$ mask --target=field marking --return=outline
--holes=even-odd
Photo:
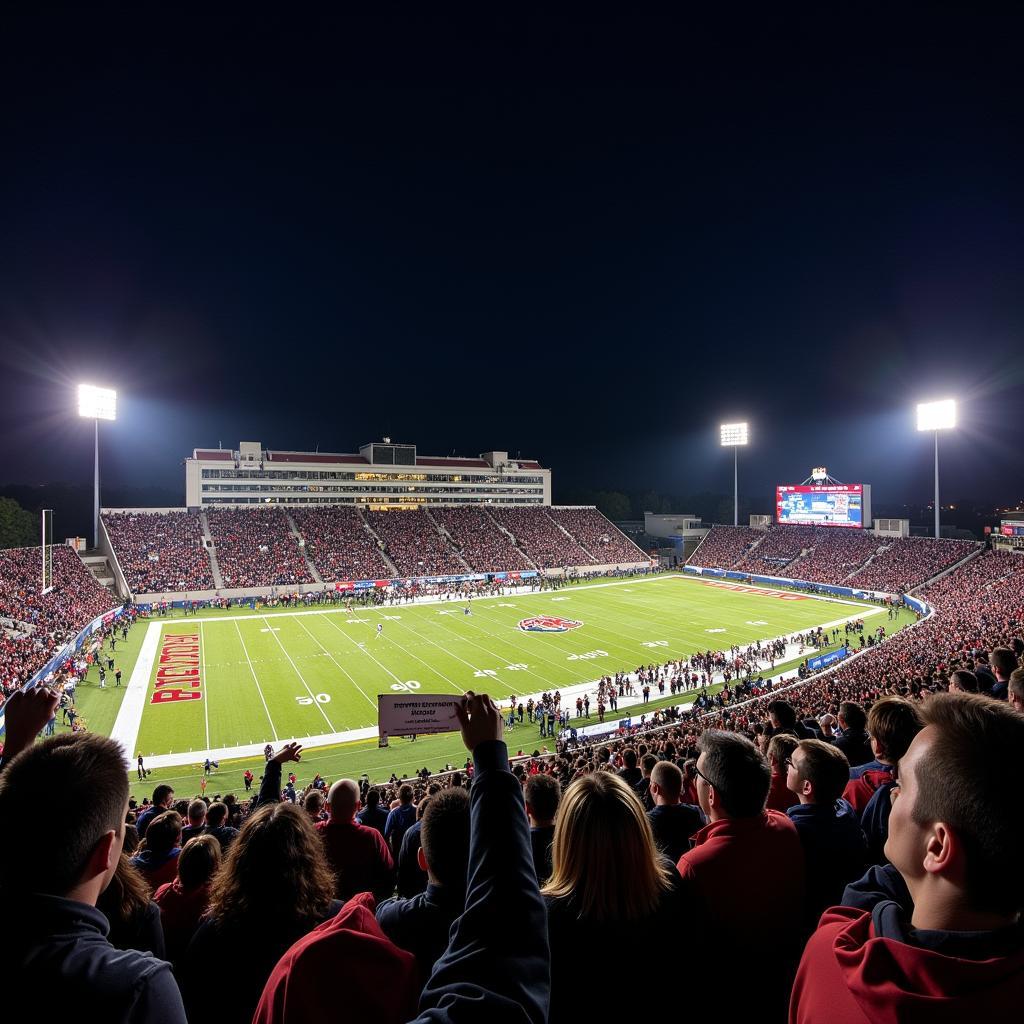
[[[352,683],[355,687],[374,708],[377,709],[377,702],[367,695],[347,670],[342,666],[319,640],[312,633],[300,620],[299,624],[305,631],[310,636]]]
[[[130,762],[137,745],[150,681],[155,663],[163,625],[162,621],[155,621],[150,623],[140,648],[131,677],[128,683],[110,736],[122,745]]]
[[[312,699],[314,704],[324,718],[332,732],[335,731],[335,728],[315,695],[308,685],[304,677],[295,664],[292,658],[283,644],[278,635],[277,631],[273,631],[271,634],[277,642],[298,677]]]
[[[254,681],[255,683],[265,710],[274,740],[277,741],[279,737],[271,716],[261,687],[239,627],[237,621],[235,621],[235,627]]]
[[[202,664],[202,674],[201,679],[203,691],[202,698],[204,709],[206,740],[206,747],[210,748],[210,735],[208,710],[209,704],[209,684],[206,671],[205,648],[204,632],[202,623],[200,623],[200,644]]]

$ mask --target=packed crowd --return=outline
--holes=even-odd
[[[352,507],[295,509],[291,515],[306,543],[306,551],[324,581],[347,581],[386,578],[390,576],[390,571],[376,542],[366,529],[359,512]]]
[[[575,538],[597,564],[625,564],[639,562],[649,557],[620,531],[604,516],[594,508],[580,507],[551,507],[545,511],[555,522]]]
[[[912,589],[965,558],[979,546],[972,541],[918,538],[901,538],[893,543],[862,570],[846,581],[848,585],[869,590],[892,592],[902,592]]]
[[[724,995],[737,1019],[842,1024],[1010,1019],[1024,993],[1024,885],[1013,867],[1024,839],[1024,820],[1005,792],[1024,767],[1024,558],[986,553],[927,589],[936,614],[801,687],[684,712],[674,723],[597,741],[568,739],[551,755],[508,761],[500,710],[487,698],[468,694],[459,711],[468,758],[461,769],[373,786],[368,779],[298,782],[302,748],[292,742],[269,752],[256,797],[176,800],[172,787],[158,784],[142,807],[129,804],[123,750],[89,733],[32,743],[56,698],[45,689],[20,694],[8,705],[8,744],[0,770],[0,831],[23,841],[0,844],[0,881],[9,930],[18,937],[1,962],[5,981],[48,993],[47,1011],[62,1016],[101,1006],[104,1019],[155,1022],[327,1021],[338,1017],[385,1022],[614,1020],[636,1009],[635,987],[594,973],[594,957],[614,949],[643,949],[654,966],[670,964],[672,1004],[688,1015],[721,1012]],[[644,668],[643,685],[757,657],[756,647]],[[39,818],[42,793],[60,793],[61,813]],[[697,955],[700,966],[684,978],[678,970]]]
[[[494,508],[489,511],[497,523],[511,533],[527,556],[539,567],[549,568],[600,564],[584,550],[576,540],[569,536],[546,515],[544,509],[512,508]]]
[[[808,526],[798,526],[789,525],[771,527],[763,533],[761,541],[733,566],[738,570],[755,573],[778,574],[805,549],[812,547],[817,538],[819,528]]]
[[[383,541],[388,555],[400,576],[443,575],[465,574],[468,570],[454,549],[442,535],[426,512],[418,509],[396,513],[373,511],[366,512],[367,522],[376,535]]]
[[[183,511],[167,513],[108,513],[102,517],[129,589],[136,594],[200,591],[211,590],[215,588],[209,557],[203,542],[203,531],[198,513]]]
[[[0,692],[9,694],[39,670],[92,620],[110,610],[116,604],[116,598],[97,582],[74,551],[63,544],[52,547],[53,590],[42,595],[42,549],[38,547],[0,550],[0,620],[9,620],[8,624],[0,623]]]
[[[207,515],[221,577],[225,588],[262,587],[313,582],[307,563],[290,529],[285,511],[280,508],[258,508],[254,509],[210,509]]]
[[[440,507],[431,510],[430,515],[447,532],[463,557],[475,572],[503,572],[529,570],[536,567],[515,544],[507,533],[497,528],[486,510],[472,507]]]
[[[881,538],[860,530],[817,527],[812,549],[806,554],[788,565],[787,575],[796,579],[829,584],[841,584],[856,570],[862,566],[876,553],[883,542]]]
[[[712,527],[693,553],[687,560],[687,564],[712,568],[728,569],[734,567],[741,558],[758,542],[763,538],[765,532],[746,527],[716,526]]]

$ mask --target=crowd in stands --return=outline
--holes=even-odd
[[[812,549],[804,556],[791,563],[787,570],[787,575],[797,579],[830,584],[840,584],[877,552],[884,540],[871,533],[856,529],[817,527]]]
[[[468,570],[451,545],[442,535],[426,512],[417,509],[412,511],[390,512],[370,511],[366,513],[367,522],[376,535],[383,541],[388,555],[400,576],[441,575],[464,575]]]
[[[306,551],[324,582],[349,581],[388,578],[391,572],[381,554],[377,543],[365,528],[360,513],[354,508],[333,507],[321,508],[295,509],[291,515],[306,543]]]
[[[314,582],[295,537],[291,534],[285,510],[279,507],[246,509],[209,509],[207,516],[224,588],[261,587]]]
[[[213,590],[215,586],[208,554],[203,542],[203,531],[198,513],[185,511],[166,513],[108,513],[102,517],[129,589],[135,594]]]
[[[495,521],[514,536],[519,546],[537,566],[548,568],[599,564],[596,559],[587,553],[576,540],[569,536],[541,509],[519,508],[495,508],[489,510]]]
[[[815,542],[819,528],[811,526],[798,526],[788,525],[770,527],[763,535],[761,542],[735,564],[734,569],[755,573],[780,575],[793,559],[797,558],[805,548],[810,548]]]
[[[552,507],[544,510],[556,523],[573,536],[598,564],[628,564],[648,560],[648,556],[595,508],[583,507]]]
[[[486,510],[469,506],[432,508],[430,514],[438,524],[446,530],[465,561],[477,572],[503,572],[529,570],[535,568],[533,564],[504,531],[498,529]]]
[[[863,569],[846,581],[847,585],[868,590],[891,592],[904,592],[921,584],[969,555],[978,545],[972,541],[919,538],[901,538],[892,543]]]
[[[0,619],[11,619],[11,625],[0,624],[0,696],[8,694],[27,680],[42,667],[91,621],[111,609],[117,602],[113,594],[98,583],[75,552],[64,544],[52,547],[53,589],[42,595],[42,547],[0,550]]]
[[[725,569],[732,568],[747,552],[750,548],[764,537],[764,531],[743,527],[731,527],[714,525],[688,559],[687,564],[704,567]]]

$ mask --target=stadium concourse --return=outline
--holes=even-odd
[[[55,708],[56,693],[19,691],[7,703],[7,749],[0,768],[0,863],[6,919],[19,938],[5,950],[4,969],[32,985],[78,977],[76,957],[87,964],[93,987],[60,995],[81,1009],[105,992],[105,1020],[174,1022],[325,1021],[342,1015],[365,1021],[604,1020],[635,1014],[655,994],[660,1010],[689,1015],[727,1012],[743,1019],[841,1024],[1012,1019],[1024,994],[1023,885],[1015,865],[1024,841],[1024,817],[1006,794],[1024,767],[1024,558],[951,541],[880,541],[782,527],[767,532],[715,527],[693,557],[694,564],[904,593],[912,589],[932,613],[834,668],[782,690],[718,701],[605,739],[562,740],[550,755],[508,759],[499,712],[485,698],[467,697],[462,712],[466,762],[462,769],[404,779],[324,779],[305,770],[295,743],[269,752],[257,794],[180,793],[156,784],[150,801],[128,807],[123,750],[92,733],[32,742]],[[0,555],[0,606],[20,639],[4,654],[4,688],[11,690],[62,641],[110,603],[68,551],[52,595],[35,597],[38,548]],[[299,571],[286,540],[293,528],[272,514],[242,524],[232,514],[214,527],[235,571],[260,579]],[[595,544],[584,522],[523,519],[509,514],[485,557],[538,557]],[[342,556],[345,535],[373,524],[319,516],[300,519],[310,548]],[[195,572],[189,529],[164,531],[159,556],[173,579]],[[645,996],[625,979],[594,972],[636,951],[655,969]],[[428,526],[472,565],[474,524],[455,515]],[[364,543],[346,566],[375,555]],[[647,680],[664,679],[671,667],[654,666]],[[178,572],[173,560],[179,541],[186,553]]]

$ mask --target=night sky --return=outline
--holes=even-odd
[[[893,15],[894,5],[793,8],[761,22],[733,4],[720,22],[644,18],[494,16],[341,18],[189,18],[161,4],[116,15],[0,15],[0,482],[90,481],[92,425],[76,417],[74,386],[81,379],[119,388],[121,419],[103,429],[105,482],[184,489],[181,461],[194,447],[261,439],[267,447],[345,451],[386,434],[431,454],[519,451],[552,467],[556,486],[691,492],[732,489],[732,459],[716,442],[719,421],[749,418],[755,442],[741,457],[741,490],[766,494],[775,482],[799,482],[821,463],[842,480],[872,482],[875,506],[929,497],[933,440],[913,429],[917,400],[958,396],[962,428],[942,440],[944,496],[1006,503],[1024,497],[1021,412],[1024,401],[1024,20],[989,4],[934,4]]]

